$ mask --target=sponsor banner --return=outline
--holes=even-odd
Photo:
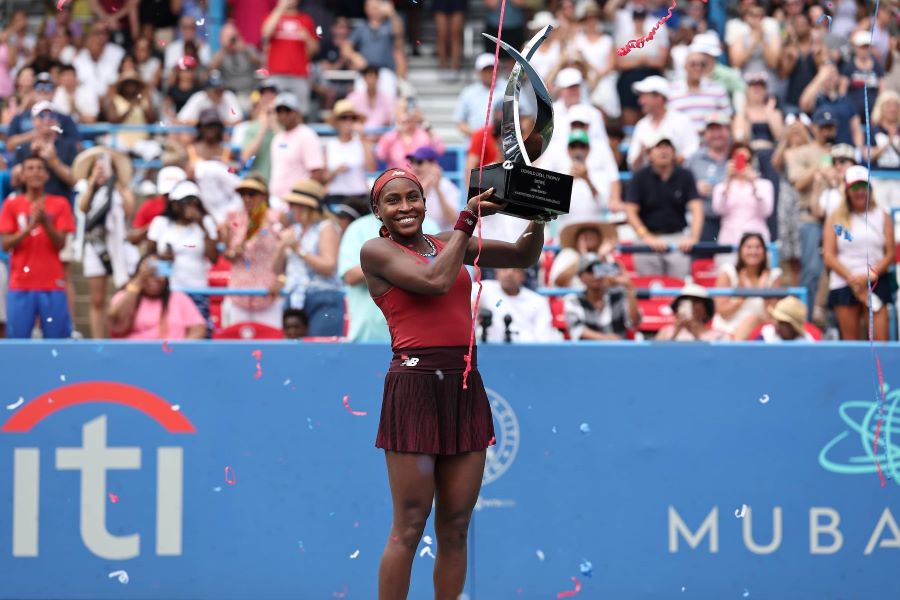
[[[899,347],[880,348],[887,393],[882,417],[871,351],[865,345],[613,345],[485,346],[478,353],[494,415],[497,443],[490,450],[471,533],[468,596],[473,599],[546,598],[580,586],[582,597],[653,598],[793,597],[846,598],[893,589],[893,568],[900,559],[900,445]],[[0,574],[0,599],[114,599],[375,598],[378,560],[388,536],[391,506],[382,453],[373,447],[389,350],[379,345],[203,343],[199,344],[30,343],[0,344]],[[416,554],[410,598],[430,597],[436,537],[430,521]],[[875,461],[887,479],[882,489]]]

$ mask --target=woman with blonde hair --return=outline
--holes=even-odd
[[[800,220],[799,193],[786,176],[788,164],[798,160],[796,149],[813,141],[809,128],[811,123],[808,117],[802,114],[798,117],[792,113],[785,119],[786,133],[779,141],[772,156],[772,164],[779,174],[778,221],[778,237],[780,244],[780,256],[784,262],[787,284],[792,285],[798,281],[800,268],[799,260],[801,252],[799,232]]]
[[[290,193],[282,198],[290,207],[291,226],[282,232],[274,271],[278,276],[278,291],[283,284],[289,295],[289,308],[304,310],[308,316],[308,336],[342,336],[344,323],[343,281],[337,276],[337,264],[341,233],[339,225],[325,214],[323,207],[325,189],[318,181],[307,179],[296,183]]]
[[[828,305],[834,310],[842,340],[862,339],[860,328],[860,318],[864,313],[868,322],[869,308],[874,317],[874,340],[887,341],[889,337],[888,312],[885,305],[892,301],[892,292],[887,273],[895,258],[894,225],[890,213],[876,202],[875,194],[868,189],[869,172],[864,166],[853,166],[846,170],[844,200],[826,220],[823,233],[823,263],[830,269]],[[868,287],[870,281],[874,284],[870,295]]]
[[[900,171],[900,94],[893,90],[884,90],[879,94],[872,111],[871,130],[871,138],[873,143],[871,160],[873,168],[896,172]],[[873,182],[873,188],[877,193],[879,197],[885,199],[889,207],[900,206],[900,181],[889,178],[882,178]],[[863,157],[867,150],[862,147]]]

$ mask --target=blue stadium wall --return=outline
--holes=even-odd
[[[580,598],[830,598],[897,597],[900,558],[899,405],[900,346],[878,348],[888,391],[879,454],[887,485],[880,486],[872,446],[879,413],[873,356],[866,345],[767,346],[757,345],[609,345],[484,347],[479,356],[493,405],[497,432],[472,530],[469,599],[549,599],[580,586]],[[181,344],[43,343],[0,344],[0,597],[4,599],[375,599],[378,559],[387,537],[391,508],[382,453],[373,447],[388,349],[382,346],[216,343]],[[410,598],[430,598],[433,559],[423,541],[416,554]]]

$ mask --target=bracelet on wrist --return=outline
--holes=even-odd
[[[477,215],[467,208],[460,212],[458,219],[454,227],[454,230],[458,230],[463,232],[470,236],[473,235],[478,219]]]

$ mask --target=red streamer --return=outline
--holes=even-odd
[[[162,345],[162,350],[166,353],[172,353],[173,349],[169,346],[167,341],[164,341]]]
[[[478,287],[473,312],[473,316],[468,351],[465,357],[466,366],[463,375],[463,390],[467,389],[467,378],[471,370],[471,360],[476,330],[476,322],[474,316],[478,314],[478,309],[483,288],[481,271],[478,265],[483,247],[481,209],[480,202],[477,207],[478,215],[478,250],[472,265],[475,271],[475,282]],[[486,148],[487,131],[490,123],[492,102],[497,78],[500,49],[499,41],[502,37],[502,29],[505,11],[506,0],[501,0],[497,37],[498,42],[495,46],[495,57],[492,74],[492,78],[489,95],[482,138],[482,144],[479,162],[479,175],[478,188],[481,189]]]
[[[667,12],[662,18],[660,18],[651,30],[646,36],[641,36],[628,42],[622,47],[617,49],[618,56],[626,56],[633,49],[643,48],[646,43],[652,41],[660,27],[668,21],[672,17],[673,13],[677,8],[677,0],[672,0],[672,3]],[[709,0],[702,0],[705,3]]]
[[[343,404],[345,408],[351,415],[356,416],[366,416],[368,412],[364,411],[360,411],[354,410],[350,407],[349,400],[349,395],[345,395],[343,398]]]
[[[557,599],[560,599],[574,596],[578,594],[581,590],[581,584],[577,578],[573,576],[571,579],[574,583],[575,586],[573,590],[568,590],[557,593]]]
[[[233,469],[229,466],[225,466],[225,480],[227,484],[232,485],[236,485],[236,476]]]

